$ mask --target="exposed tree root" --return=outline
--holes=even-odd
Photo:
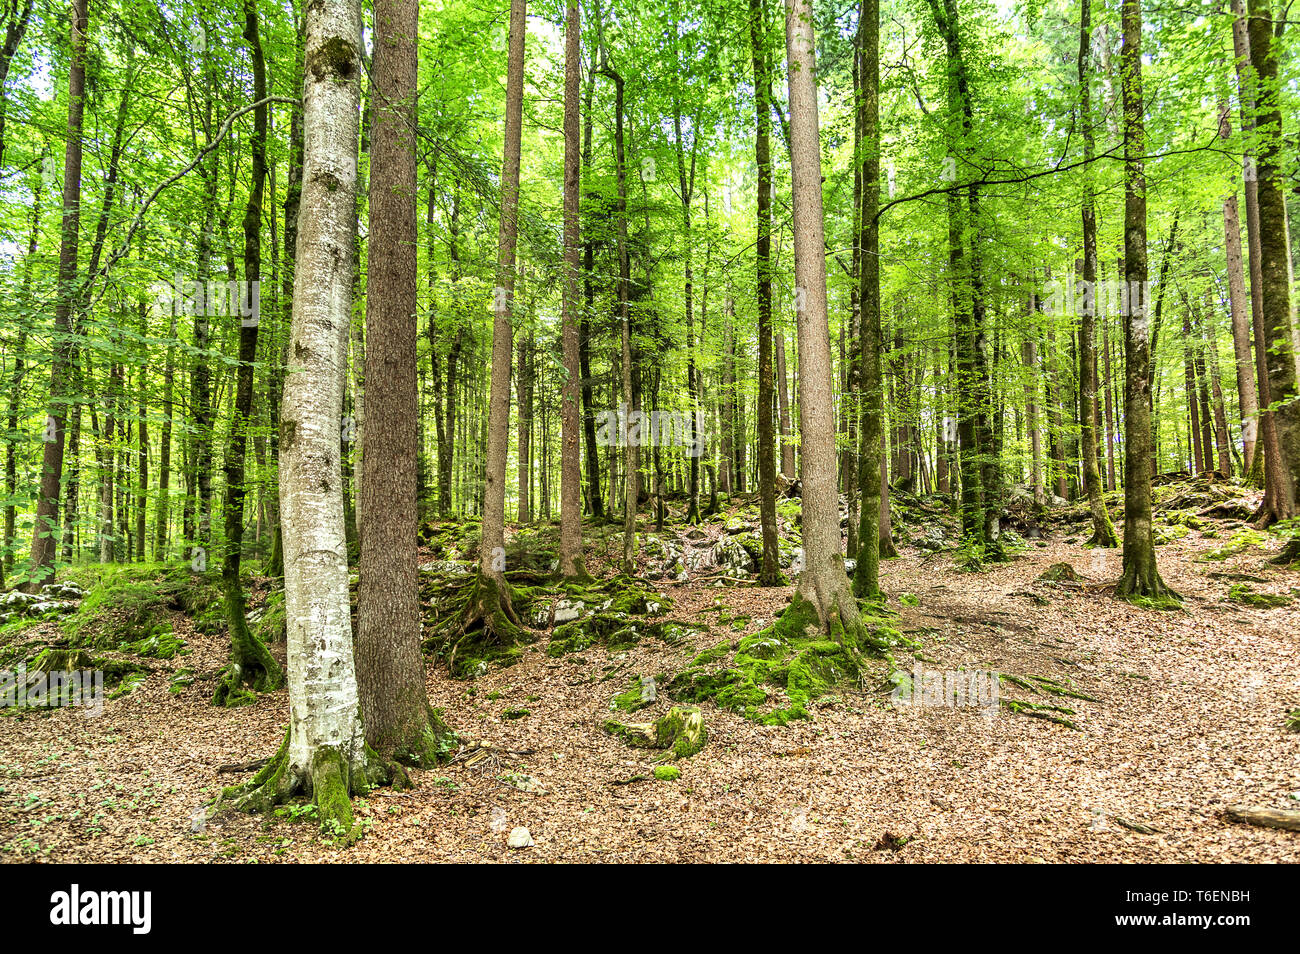
[[[266,813],[296,796],[308,795],[316,807],[322,831],[350,844],[357,839],[350,797],[368,793],[374,786],[387,783],[392,779],[382,760],[368,746],[361,761],[350,762],[343,752],[333,747],[321,747],[315,753],[310,766],[291,767],[289,756],[290,730],[287,730],[277,752],[251,780],[241,785],[224,788],[206,814],[213,815],[224,808],[242,812]]]
[[[256,693],[275,690],[284,685],[284,674],[264,643],[252,633],[247,623],[245,598],[237,580],[224,582],[223,602],[231,640],[231,662],[219,677],[212,701],[217,706],[234,707],[254,701]]]
[[[445,653],[448,665],[453,675],[467,675],[477,668],[477,663],[467,666],[467,660],[498,656],[516,647],[523,637],[523,630],[513,604],[513,596],[509,584],[480,571],[464,596],[465,604],[455,631],[451,636]]]

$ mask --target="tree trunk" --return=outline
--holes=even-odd
[[[1083,291],[1079,333],[1080,416],[1084,483],[1092,518],[1093,530],[1088,545],[1109,548],[1119,545],[1104,499],[1099,464],[1098,424],[1096,412],[1098,383],[1096,349],[1096,328],[1098,263],[1095,207],[1091,167],[1094,151],[1090,89],[1091,0],[1081,0],[1080,39],[1077,65],[1080,94],[1079,116],[1082,133],[1084,163],[1082,207],[1083,253]]]
[[[830,348],[813,17],[812,0],[785,0],[789,94],[789,125],[795,265],[795,298],[800,376],[799,381],[802,460],[802,519],[805,565],[799,579],[797,596],[785,613],[805,613],[809,603],[824,630],[847,644],[855,644],[861,629],[858,607],[844,569],[838,513],[836,436],[832,397],[834,388]]]
[[[77,256],[81,198],[82,122],[84,112],[88,17],[87,0],[72,0],[70,39],[71,54],[68,84],[68,110],[63,183],[61,241],[58,277],[58,293],[54,316],[55,341],[52,364],[49,409],[42,437],[45,443],[26,588],[32,593],[53,576],[59,524],[58,514],[65,443],[66,412],[72,344],[69,336],[77,282]]]
[[[351,304],[358,138],[361,14],[358,0],[340,0],[336,3],[312,5],[306,11],[306,64],[303,102],[304,164],[290,347],[292,362],[285,384],[281,418],[280,490],[285,566],[285,606],[291,725],[281,751],[248,785],[222,793],[240,807],[263,810],[301,790],[311,792],[323,827],[350,833],[354,822],[348,795],[364,793],[371,784],[354,664],[339,448],[343,405],[342,378]]]
[[[589,505],[593,518],[598,521],[604,520],[606,510],[603,500],[595,419],[594,399],[590,365],[591,337],[591,319],[594,309],[595,290],[593,280],[595,244],[589,233],[583,245],[583,271],[584,305],[580,320],[579,357],[582,386],[585,450]],[[585,94],[585,106],[583,118],[583,168],[589,171],[591,167],[593,130],[592,106],[594,95],[594,70],[589,69]]]
[[[1300,400],[1296,399],[1296,350],[1291,321],[1290,266],[1285,201],[1282,189],[1284,153],[1282,119],[1278,86],[1278,60],[1270,0],[1250,0],[1248,30],[1251,62],[1258,82],[1255,92],[1255,127],[1258,132],[1257,188],[1263,328],[1256,341],[1265,344],[1269,404],[1276,448],[1266,447],[1266,455],[1277,454],[1274,468],[1266,468],[1267,494],[1257,521],[1262,526],[1297,516],[1297,483],[1300,479]]]
[[[1138,0],[1122,0],[1121,10],[1123,34],[1121,81],[1124,108],[1125,276],[1128,291],[1124,322],[1126,366],[1125,412],[1125,517],[1122,558],[1123,574],[1116,590],[1119,596],[1158,599],[1176,596],[1164,583],[1157,570],[1152,529],[1150,361],[1150,325],[1146,288],[1148,273],[1146,239],[1146,186],[1143,155],[1145,148],[1141,70],[1141,15]]]
[[[509,29],[504,146],[494,309],[490,387],[482,513],[482,538],[476,594],[467,611],[466,624],[483,621],[484,635],[508,644],[517,636],[517,621],[505,575],[504,520],[506,466],[509,438],[510,390],[513,303],[516,274],[517,213],[518,209],[527,0],[512,0]]]
[[[429,705],[425,685],[418,561],[416,472],[419,443],[417,376],[417,243],[416,212],[417,172],[414,129],[416,120],[418,0],[376,0],[374,54],[371,74],[375,98],[370,141],[371,183],[367,272],[366,353],[367,409],[373,433],[384,435],[366,448],[366,476],[360,488],[361,551],[356,650],[358,683],[367,741],[382,758],[424,767],[437,762],[450,732]]]
[[[771,244],[771,203],[772,171],[770,149],[771,115],[770,111],[771,81],[768,63],[768,29],[763,0],[749,0],[749,27],[755,88],[755,152],[757,171],[756,196],[756,244],[758,335],[758,462],[762,556],[758,582],[759,586],[775,586],[785,582],[780,570],[775,495],[775,439],[773,423],[773,374]]]
[[[1248,301],[1246,295],[1240,231],[1240,220],[1236,188],[1223,201],[1226,261],[1236,373],[1243,440],[1243,473],[1249,474],[1253,466],[1257,437],[1259,406],[1251,347],[1251,333]],[[1226,140],[1231,138],[1231,119],[1228,107],[1225,103],[1220,109],[1220,136]]]
[[[859,522],[853,589],[857,597],[875,598],[880,595],[879,574],[882,538],[889,514],[883,491],[887,482],[883,468],[882,437],[882,351],[878,220],[880,164],[879,81],[879,0],[861,0],[858,43],[860,90],[856,120],[860,129],[862,206],[856,241],[859,250],[858,301],[860,320],[857,362],[859,380],[855,381],[861,415],[858,446]]]
[[[781,442],[781,474],[787,480],[794,481],[796,474],[794,453],[788,384],[784,333],[778,331],[775,336],[776,371],[777,375]]]
[[[252,314],[241,318],[238,343],[237,381],[224,469],[226,496],[224,519],[225,548],[222,565],[223,598],[231,639],[231,661],[218,684],[213,701],[219,705],[237,704],[247,698],[241,688],[247,684],[257,691],[273,690],[283,684],[283,674],[264,643],[250,631],[246,617],[246,599],[240,580],[244,528],[246,461],[249,420],[252,412],[254,376],[260,318],[261,222],[266,170],[266,142],[269,108],[265,103],[254,110],[254,131],[251,140],[251,186],[243,218],[244,244],[244,279],[247,285],[244,302],[256,304]],[[253,71],[254,102],[266,98],[266,76],[255,0],[244,0],[244,39],[249,45]]]
[[[579,351],[579,318],[582,307],[579,297],[579,278],[581,263],[579,204],[580,174],[579,101],[581,29],[578,0],[566,0],[564,123],[564,263],[562,332],[565,375],[561,395],[561,492],[560,575],[567,580],[587,578],[583,557],[580,452],[579,448],[581,365]]]

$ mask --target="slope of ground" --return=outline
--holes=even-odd
[[[1300,706],[1296,665],[1300,609],[1239,602],[1244,593],[1274,595],[1279,605],[1300,588],[1300,573],[1268,563],[1278,544],[1219,521],[1183,533],[1158,549],[1164,578],[1188,598],[1185,611],[1144,609],[1113,599],[1104,586],[1119,574],[1119,551],[1086,550],[1068,529],[1025,547],[1012,562],[974,575],[954,568],[951,554],[907,548],[882,570],[902,632],[920,641],[920,670],[987,669],[1070,688],[1072,697],[1033,695],[1004,682],[1004,695],[1067,706],[1078,731],[1000,708],[895,706],[886,685],[849,686],[811,705],[811,718],[768,727],[704,702],[708,741],[671,782],[655,778],[658,752],[630,747],[604,730],[613,697],[639,676],[677,673],[700,651],[757,632],[784,607],[790,588],[761,590],[701,571],[711,582],[662,580],[653,585],[675,600],[667,618],[709,626],[674,644],[647,638],[628,648],[549,657],[545,636],[525,649],[518,664],[459,682],[431,665],[428,691],[469,744],[451,763],[416,774],[412,791],[378,791],[356,803],[365,835],[353,848],[341,848],[319,832],[307,806],[291,806],[270,817],[201,812],[220,787],[248,777],[247,763],[272,755],[284,731],[288,698],[283,690],[231,711],[209,705],[212,680],[225,661],[225,637],[196,631],[182,614],[174,622],[190,653],[152,663],[146,679],[89,720],[74,710],[11,710],[0,715],[0,859],[7,861],[739,861],[1300,861],[1300,834],[1228,823],[1221,814],[1230,803],[1300,809],[1300,735],[1283,729],[1287,713]],[[1083,580],[1050,585],[1038,578],[1058,562],[1070,562]],[[658,701],[627,718],[650,721],[671,706],[660,684]],[[527,826],[535,845],[512,851],[506,837],[515,826]],[[598,563],[606,542],[594,534],[588,561]],[[910,670],[913,656],[899,651],[899,665]]]

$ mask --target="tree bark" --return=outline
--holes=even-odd
[[[1248,314],[1249,304],[1246,294],[1240,230],[1240,218],[1236,188],[1223,201],[1223,212],[1226,260],[1236,373],[1243,440],[1243,472],[1248,475],[1253,467],[1257,438],[1259,406],[1251,347],[1251,319]],[[1220,137],[1226,140],[1231,138],[1231,119],[1226,102],[1220,109]]]
[[[756,228],[757,307],[758,313],[758,464],[762,555],[758,582],[759,586],[776,586],[784,582],[779,565],[779,545],[776,520],[775,482],[776,477],[775,438],[773,423],[774,386],[773,375],[771,244],[772,217],[771,212],[772,173],[770,149],[771,115],[770,111],[771,83],[768,54],[767,21],[763,0],[749,0],[749,27],[755,88]],[[698,459],[693,458],[693,493]]]
[[[254,376],[260,318],[255,307],[253,315],[243,318],[241,307],[236,388],[224,469],[226,488],[222,574],[223,599],[231,638],[231,660],[215,691],[214,704],[236,704],[244,698],[241,691],[245,684],[260,692],[280,687],[284,676],[263,642],[250,631],[246,617],[246,599],[240,580],[243,541],[247,440],[253,400]],[[265,103],[254,109],[254,129],[251,141],[251,184],[243,220],[245,301],[260,304],[261,248],[261,222],[266,172],[266,147],[269,107]],[[254,102],[266,98],[265,62],[260,39],[256,0],[244,0],[244,38],[249,46],[253,70]]]
[[[71,55],[68,84],[68,104],[62,202],[62,218],[57,300],[54,315],[54,339],[49,408],[43,435],[45,442],[26,589],[34,593],[52,576],[57,544],[60,491],[65,445],[65,432],[69,369],[71,364],[71,317],[75,303],[78,268],[77,254],[81,199],[82,125],[84,111],[88,21],[87,0],[72,0],[70,32]]]
[[[823,629],[847,644],[860,636],[861,625],[857,604],[844,569],[838,513],[836,437],[833,409],[833,383],[828,319],[826,265],[812,0],[785,0],[790,120],[789,124],[798,337],[802,466],[802,519],[805,565],[798,582],[798,597],[785,612],[803,612],[800,601],[811,604]]]
[[[1251,62],[1257,82],[1255,93],[1255,128],[1258,133],[1257,189],[1263,328],[1256,341],[1265,345],[1269,404],[1276,448],[1266,446],[1266,455],[1277,457],[1271,470],[1266,459],[1267,493],[1257,521],[1262,526],[1297,515],[1297,483],[1300,479],[1300,405],[1296,389],[1296,350],[1291,318],[1289,246],[1283,186],[1283,128],[1280,101],[1277,53],[1270,0],[1250,0],[1248,30]]]
[[[581,27],[578,0],[566,0],[564,123],[564,268],[562,329],[565,376],[561,396],[561,492],[560,575],[566,579],[582,579],[588,576],[584,565],[581,522],[582,504],[579,437],[580,423],[580,388],[583,375],[579,351],[579,319],[582,307],[579,297],[579,281],[582,248],[580,239],[579,200],[580,177],[579,104]]]
[[[855,241],[860,252],[857,296],[860,316],[856,381],[861,417],[858,439],[860,512],[853,586],[856,596],[876,599],[880,594],[879,573],[882,538],[887,525],[888,505],[882,491],[886,485],[882,448],[882,353],[878,219],[880,164],[879,134],[879,0],[861,0],[858,41],[860,89],[857,122],[861,130],[860,174],[862,195],[861,216]]]
[[[509,437],[511,354],[517,242],[527,0],[511,0],[500,217],[499,221],[490,384],[482,516],[482,537],[476,596],[468,610],[467,623],[482,619],[485,633],[506,644],[515,638],[518,623],[505,575],[504,520],[506,465]]]
[[[1124,325],[1126,365],[1125,413],[1125,517],[1122,558],[1122,575],[1116,591],[1120,596],[1157,599],[1177,596],[1164,583],[1157,569],[1152,528],[1151,454],[1152,450],[1150,387],[1150,322],[1145,290],[1148,274],[1146,239],[1146,186],[1143,155],[1145,147],[1141,69],[1141,17],[1139,0],[1122,0],[1123,44],[1121,54],[1121,84],[1124,109],[1125,275],[1128,291]]]
[[[303,789],[312,795],[323,827],[350,833],[354,822],[348,795],[364,793],[371,783],[354,663],[345,536],[340,442],[346,338],[350,320],[357,175],[361,17],[359,0],[340,0],[336,3],[311,5],[306,12],[306,63],[303,102],[304,164],[290,346],[291,364],[285,383],[281,417],[280,490],[285,566],[285,605],[291,725],[281,751],[248,785],[222,793],[239,807],[263,810]]]
[[[450,732],[430,706],[426,693],[418,564],[417,490],[418,426],[417,351],[417,173],[415,134],[418,69],[418,0],[376,0],[373,62],[370,75],[375,98],[370,141],[371,184],[367,273],[366,350],[367,411],[373,434],[382,435],[366,448],[366,474],[360,488],[359,510],[362,526],[356,650],[358,684],[367,741],[381,758],[428,767],[440,757]]]
[[[1084,163],[1082,205],[1083,253],[1083,291],[1079,333],[1080,416],[1084,483],[1092,518],[1093,530],[1088,545],[1109,548],[1117,547],[1118,543],[1104,499],[1099,464],[1097,405],[1096,311],[1100,297],[1097,293],[1098,263],[1095,204],[1091,168],[1094,151],[1090,89],[1091,0],[1081,0],[1080,39],[1077,67],[1080,90],[1079,116],[1082,133]]]

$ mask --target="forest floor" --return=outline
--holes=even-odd
[[[922,667],[932,670],[985,669],[1026,678],[1042,677],[1092,699],[1032,696],[1004,682],[1003,694],[1068,705],[1071,727],[1000,708],[896,705],[878,685],[848,686],[809,705],[809,718],[768,726],[705,701],[706,746],[677,765],[680,779],[659,781],[653,752],[629,747],[603,729],[612,698],[634,675],[678,672],[699,652],[759,631],[781,611],[792,589],[663,580],[652,585],[675,601],[666,618],[709,626],[674,644],[645,639],[630,647],[551,657],[545,633],[512,664],[469,680],[451,680],[442,666],[429,665],[428,692],[465,741],[481,742],[433,770],[414,772],[410,791],[376,790],[354,804],[364,836],[348,848],[323,835],[303,805],[268,816],[201,812],[221,787],[250,777],[221,767],[269,757],[280,742],[288,713],[285,689],[235,709],[214,709],[208,698],[228,648],[223,633],[201,633],[180,613],[174,623],[190,652],[150,663],[152,671],[131,691],[108,700],[98,719],[71,709],[0,712],[0,858],[7,862],[556,861],[1300,862],[1300,833],[1231,824],[1221,815],[1228,804],[1300,809],[1300,733],[1285,731],[1287,713],[1300,707],[1300,609],[1287,599],[1300,591],[1300,571],[1271,564],[1279,541],[1223,521],[1191,520],[1201,526],[1158,547],[1161,573],[1187,599],[1181,611],[1140,608],[1114,598],[1105,586],[1119,577],[1120,551],[1085,549],[1079,526],[1058,526],[1002,564],[974,574],[956,568],[952,550],[928,553],[908,545],[881,569],[898,630],[921,643]],[[1071,563],[1083,580],[1052,585],[1037,578],[1061,561]],[[588,563],[597,567],[619,537],[590,533]],[[526,825],[535,844],[520,851],[507,848],[507,833]],[[654,718],[671,706],[660,684],[658,702],[629,719]],[[60,624],[45,622],[21,634],[27,640]],[[901,669],[912,670],[912,654],[896,651]],[[1273,607],[1239,601],[1270,594]],[[716,520],[705,532],[716,541],[724,524]]]

